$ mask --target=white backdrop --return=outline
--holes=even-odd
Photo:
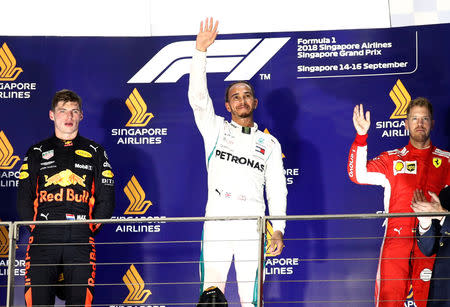
[[[240,33],[343,29],[381,28],[390,26],[388,0],[251,0],[244,1],[238,0],[219,1],[215,0],[73,0],[0,0],[0,9],[2,13],[0,20],[0,35],[100,36],[152,36],[196,34],[199,20],[207,16],[213,16],[221,21],[220,33]]]

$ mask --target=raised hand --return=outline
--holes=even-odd
[[[363,105],[361,104],[355,106],[353,114],[353,123],[356,130],[359,135],[363,135],[367,134],[368,131],[370,126],[370,112],[366,110],[365,117],[364,114]]]
[[[218,32],[217,30],[219,22],[217,20],[214,25],[214,22],[212,16],[210,19],[206,18],[204,23],[203,20],[200,24],[200,30],[197,36],[196,41],[196,49],[200,51],[206,52],[207,48],[212,44],[213,44],[217,36]]]

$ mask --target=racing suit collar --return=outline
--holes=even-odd
[[[238,124],[232,120],[231,121],[231,126],[236,129],[238,129],[243,133],[247,134],[251,134],[255,133],[258,129],[258,126],[256,122],[255,121],[253,127],[244,127]],[[244,129],[248,131],[244,132]],[[249,131],[247,130],[250,129]]]
[[[58,138],[54,133],[52,139],[55,146],[66,147],[72,146],[78,143],[78,141],[80,138],[79,132],[74,139],[70,140],[65,140]]]
[[[430,142],[430,146],[426,148],[422,149],[417,148],[412,145],[410,141],[409,141],[407,146],[406,147],[408,151],[414,154],[421,155],[426,154],[434,150],[435,147],[433,145],[431,141]]]

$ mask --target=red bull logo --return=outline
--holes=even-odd
[[[46,182],[44,186],[47,187],[51,185],[58,185],[64,187],[66,187],[70,185],[74,185],[78,184],[82,186],[82,187],[86,187],[84,182],[87,175],[83,175],[83,177],[81,177],[77,175],[67,168],[66,170],[60,172],[50,177],[49,178],[46,174],[45,176],[45,180]]]
[[[77,193],[72,189],[70,188],[66,189],[60,188],[60,190],[59,191],[55,193],[51,193],[46,191],[40,191],[39,194],[39,201],[40,203],[49,202],[58,202],[65,201],[81,203],[88,203],[89,201],[89,195],[88,191],[83,191],[81,195]]]

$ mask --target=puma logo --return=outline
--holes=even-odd
[[[48,213],[45,215],[42,213],[39,215],[43,217],[47,220],[48,220],[49,213]]]
[[[41,147],[33,147],[33,150],[37,150],[41,152],[42,154],[42,146],[44,145],[39,146]]]
[[[398,232],[399,236],[402,229],[402,227],[399,228],[401,229],[395,228],[394,227],[394,231]]]
[[[91,144],[91,145],[89,146],[93,148],[96,153],[99,146],[96,147]]]

